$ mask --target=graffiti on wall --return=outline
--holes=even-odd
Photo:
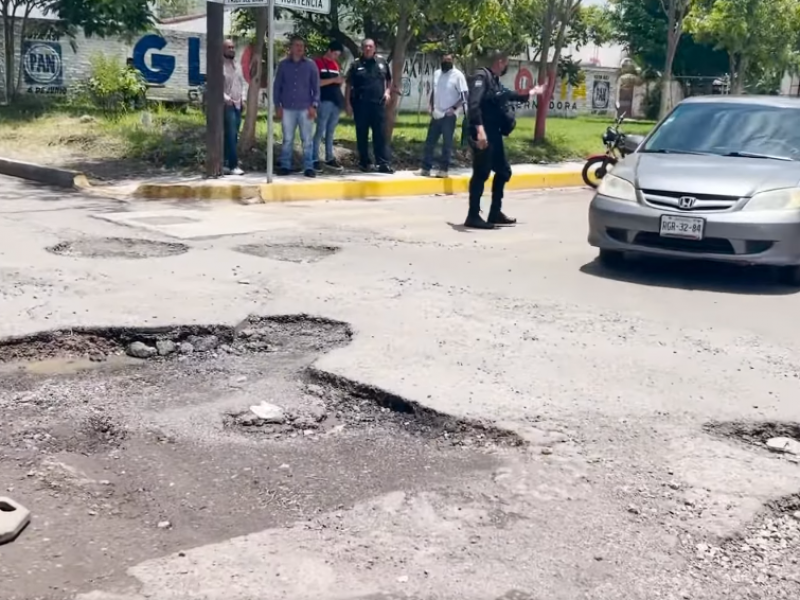
[[[169,42],[159,34],[153,33],[144,36],[137,41],[133,48],[132,56],[133,66],[140,71],[145,80],[152,85],[165,85],[172,77],[176,71],[177,59],[175,55],[168,52]],[[205,75],[201,70],[201,39],[197,37],[188,37],[187,42],[186,69],[188,86],[194,88],[205,84]]]
[[[22,46],[22,63],[23,79],[27,93],[38,94],[54,94],[61,95],[66,94],[66,88],[64,84],[64,68],[61,43],[54,41],[24,40]]]

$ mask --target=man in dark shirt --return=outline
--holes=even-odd
[[[315,60],[320,76],[321,100],[317,118],[316,130],[314,138],[314,168],[320,171],[321,165],[319,149],[324,136],[325,140],[325,165],[330,168],[340,170],[341,167],[335,158],[333,150],[334,133],[338,123],[341,111],[344,106],[344,98],[341,87],[345,80],[341,75],[338,61],[344,49],[342,43],[335,41],[331,41],[325,54]]]
[[[345,99],[347,113],[355,118],[357,145],[361,171],[368,172],[372,170],[372,162],[369,155],[368,138],[371,129],[375,160],[381,173],[393,173],[389,159],[385,135],[386,105],[390,98],[392,80],[391,71],[386,61],[376,55],[376,46],[374,40],[366,39],[362,44],[362,56],[353,63],[348,72]]]
[[[513,225],[517,220],[508,217],[501,211],[504,188],[512,173],[505,153],[503,136],[509,134],[513,121],[512,102],[526,102],[543,93],[545,85],[536,86],[527,92],[519,94],[504,88],[499,79],[508,71],[508,54],[494,51],[490,56],[490,67],[478,70],[470,80],[468,101],[469,141],[473,155],[473,171],[469,186],[469,212],[464,226],[477,229],[493,229],[498,225]],[[492,201],[488,219],[484,220],[480,215],[480,204],[486,181],[493,170],[495,174],[492,186]]]

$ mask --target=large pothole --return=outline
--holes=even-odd
[[[142,239],[109,237],[110,238],[88,238],[71,241],[65,241],[48,248],[47,251],[57,255],[78,258],[141,259],[166,257],[179,255],[187,252],[189,248],[183,244],[162,242]]]
[[[0,579],[7,594],[47,595],[54,587],[69,593],[123,580],[128,566],[153,556],[295,522],[391,491],[448,488],[470,480],[476,472],[497,466],[491,447],[520,444],[519,438],[494,428],[440,414],[382,390],[321,373],[312,367],[321,353],[348,343],[352,335],[346,324],[303,316],[268,318],[252,317],[237,326],[180,326],[151,329],[92,329],[43,333],[0,343],[0,462],[4,491],[33,511],[35,521],[0,563]],[[266,403],[280,408],[281,419],[263,419],[253,412]],[[64,568],[52,569],[53,555]]]
[[[317,262],[325,258],[338,252],[339,248],[332,246],[295,244],[249,244],[236,247],[235,250],[238,252],[262,258],[266,258],[279,261],[299,263],[310,263]]]

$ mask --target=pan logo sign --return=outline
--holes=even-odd
[[[32,40],[25,40],[23,44],[22,52],[23,66],[23,77],[28,93],[41,94],[65,94],[62,52],[61,45],[57,42]]]

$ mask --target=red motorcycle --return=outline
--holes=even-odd
[[[617,117],[612,125],[608,127],[602,137],[606,150],[604,154],[600,154],[589,157],[582,171],[582,177],[586,185],[596,189],[602,179],[622,158],[634,152],[643,139],[641,136],[628,136],[619,130],[624,120],[624,112]]]

